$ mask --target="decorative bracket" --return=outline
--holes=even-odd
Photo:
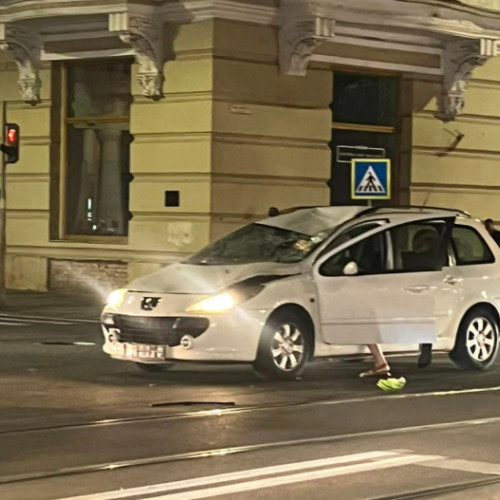
[[[490,51],[486,50],[488,44],[483,40],[462,40],[449,42],[445,47],[444,64],[444,76],[442,89],[439,99],[439,105],[436,117],[445,122],[451,121],[455,120],[458,115],[462,114],[465,104],[465,94],[467,87],[469,81],[475,68],[484,65],[489,58],[493,55]]]
[[[13,53],[19,73],[18,86],[23,99],[30,104],[35,105],[41,101],[40,97],[41,83],[39,75],[41,56],[41,42],[39,37],[31,31],[13,25],[0,24],[0,50],[9,50]]]
[[[314,51],[319,44],[335,36],[335,21],[332,14],[322,2],[318,2],[298,0],[281,0],[282,22],[279,37],[279,57],[281,73],[289,75],[305,76],[310,61]]]
[[[109,30],[117,33],[122,41],[132,47],[135,53],[135,57],[139,67],[137,77],[139,85],[142,89],[143,95],[154,100],[158,100],[162,97],[163,75],[163,25],[162,21],[157,19],[153,16],[132,15],[128,13],[113,13],[109,15]]]

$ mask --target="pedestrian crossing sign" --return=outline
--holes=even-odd
[[[352,159],[352,166],[351,199],[363,199],[367,200],[380,199],[391,199],[391,163],[390,159]]]

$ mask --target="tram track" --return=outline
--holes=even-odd
[[[0,436],[9,435],[34,433],[63,430],[119,426],[117,425],[175,420],[214,417],[256,412],[262,412],[286,409],[328,406],[337,406],[349,404],[384,401],[390,401],[421,398],[438,397],[445,397],[486,393],[500,393],[500,386],[491,386],[493,387],[475,388],[460,390],[420,392],[340,399],[327,399],[256,405],[236,406],[172,413],[165,415],[152,415],[98,419],[87,422],[81,422],[48,426],[30,427],[14,429],[0,430]],[[228,403],[219,403],[200,401],[195,403],[189,401],[189,405],[209,406],[224,405]],[[182,406],[185,402],[169,402],[170,406]]]
[[[449,484],[428,488],[410,491],[400,494],[378,497],[377,497],[372,500],[414,500],[428,498],[434,498],[453,493],[460,493],[468,490],[472,490],[478,488],[482,488],[495,485],[500,484],[500,477],[490,477],[483,479]]]

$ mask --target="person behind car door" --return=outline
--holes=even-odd
[[[498,245],[500,246],[500,231],[496,230],[494,226],[494,221],[490,218],[489,218],[484,221],[484,224],[489,233]]]

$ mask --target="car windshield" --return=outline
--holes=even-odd
[[[257,262],[270,262],[293,263],[299,262],[306,258],[332,231],[323,231],[314,235],[309,235],[263,224],[255,223],[244,227],[216,241],[188,259],[185,263],[200,265],[220,265],[241,264]]]

